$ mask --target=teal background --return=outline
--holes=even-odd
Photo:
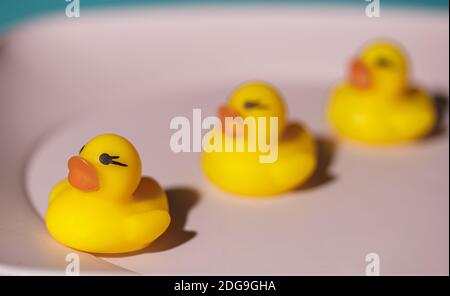
[[[166,0],[168,1],[160,0],[80,0],[81,9],[93,7],[105,7],[129,5],[162,5],[166,6],[171,5],[183,6],[192,5],[210,4],[215,5],[254,5],[269,4],[276,5],[283,4],[296,5],[311,4],[320,6],[331,5],[348,5],[365,7],[366,3],[364,0],[326,0],[322,1],[304,0],[283,0],[279,1],[273,0],[246,0],[242,1],[232,0]],[[64,0],[0,0],[0,32],[4,31],[15,24],[25,20],[31,17],[51,12],[64,12],[67,2]],[[380,0],[381,5],[397,6],[401,8],[409,9],[410,8],[421,9],[444,10],[448,12],[449,1],[445,0]]]

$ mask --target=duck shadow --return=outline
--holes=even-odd
[[[437,117],[436,125],[427,137],[427,139],[438,137],[442,135],[443,135],[447,128],[446,127],[444,123],[444,120],[446,115],[448,111],[449,102],[448,101],[448,97],[445,93],[441,92],[437,92],[433,94],[433,99]]]
[[[165,191],[168,199],[171,222],[165,232],[147,247],[138,251],[115,254],[94,254],[100,257],[123,257],[136,255],[146,253],[154,253],[166,251],[177,247],[189,241],[197,235],[197,231],[186,230],[185,227],[189,213],[198,202],[200,198],[199,193],[194,189],[186,187],[173,187],[175,188],[170,188]],[[136,191],[138,199],[143,195],[148,196],[148,194],[155,191],[155,186],[150,185],[157,182],[148,177],[143,177]]]
[[[304,191],[312,189],[334,181],[336,180],[336,176],[329,173],[329,168],[333,162],[336,149],[336,145],[334,141],[324,136],[317,136],[316,139],[317,150],[318,160],[317,166],[312,176],[304,183],[299,186],[295,191]]]

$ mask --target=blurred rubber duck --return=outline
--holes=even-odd
[[[49,198],[49,205],[46,216],[46,225],[53,237],[65,245],[79,250],[96,253],[118,253],[135,251],[146,247],[166,230],[170,222],[170,218],[166,194],[155,180],[148,178],[141,178],[141,161],[137,151],[129,141],[120,136],[112,134],[104,134],[94,138],[83,147],[78,156],[71,157],[68,162],[69,173],[67,178],[56,185],[51,192]]]
[[[348,80],[337,86],[331,93],[331,99],[327,108],[327,116],[331,124],[340,136],[350,139],[371,144],[394,144],[419,139],[430,133],[436,125],[437,116],[434,104],[430,95],[424,90],[411,85],[408,76],[408,62],[402,49],[393,43],[389,42],[376,42],[369,45],[360,52],[359,56],[352,61],[350,65]]]
[[[222,121],[221,128],[215,128],[205,135],[203,142],[203,150],[201,160],[203,171],[210,181],[225,191],[248,196],[270,196],[289,191],[298,187],[311,176],[315,169],[317,161],[315,140],[306,128],[298,124],[287,124],[287,117],[285,105],[282,97],[274,87],[266,83],[256,81],[243,84],[232,93],[229,99],[228,104],[219,108],[219,117]],[[231,131],[224,128],[226,118],[233,119],[239,118],[243,121],[253,118],[256,123],[253,135],[247,125],[238,124]],[[263,149],[258,145],[251,151],[251,142],[258,143],[265,133],[266,144],[272,140],[271,149],[277,149],[276,157],[271,159],[263,159],[262,155],[268,157],[274,152],[267,149]],[[227,141],[237,147],[233,151],[227,150]],[[240,144],[244,149],[239,152],[237,148]],[[263,121],[266,127],[265,132],[261,127]],[[271,119],[277,118],[277,126]]]

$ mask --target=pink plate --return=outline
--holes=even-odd
[[[433,91],[448,95],[449,67],[449,43],[448,14],[384,9],[380,19],[366,18],[363,8],[330,9],[301,6],[259,7],[116,10],[83,13],[80,19],[65,19],[64,12],[20,26],[3,40],[0,50],[0,134],[1,138],[0,173],[0,273],[65,273],[66,255],[73,252],[81,256],[81,274],[131,271],[146,274],[274,274],[287,275],[310,274],[342,274],[363,275],[367,264],[364,259],[368,253],[376,253],[381,257],[381,274],[449,274],[449,145],[447,116],[443,121],[443,130],[435,136],[415,145],[385,149],[372,149],[334,142],[322,116],[329,86],[343,76],[347,62],[364,42],[376,37],[387,37],[397,40],[407,48],[413,61],[413,78]],[[250,79],[261,79],[275,83],[286,97],[291,119],[304,121],[321,140],[323,151],[328,152],[328,164],[315,183],[279,198],[263,200],[239,198],[222,192],[208,183],[201,174],[198,153],[174,153],[169,149],[170,121],[175,116],[192,117],[192,108],[201,108],[204,116],[211,115],[236,85]],[[144,174],[158,179],[169,194],[174,224],[154,245],[141,252],[119,256],[97,256],[74,251],[59,244],[47,233],[43,219],[47,205],[48,194],[53,185],[67,175],[66,162],[92,136],[106,132],[115,132],[128,137],[141,152]]]

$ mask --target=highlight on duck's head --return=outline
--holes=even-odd
[[[94,192],[99,196],[116,200],[130,198],[140,182],[141,176],[141,161],[138,153],[134,147],[128,140],[121,136],[113,134],[104,134],[95,137],[82,147],[78,155],[70,158],[68,162],[69,171],[68,180],[71,185],[79,190],[86,192]]]
[[[239,116],[245,119],[249,117],[253,117],[256,119],[262,117],[266,119],[268,124],[270,118],[274,117],[278,119],[278,131],[280,132],[284,130],[286,123],[286,108],[281,94],[270,84],[258,81],[253,81],[242,84],[235,89],[230,96],[227,104],[219,108],[219,117],[221,117],[223,122],[223,117],[237,117]]]
[[[408,79],[408,63],[405,52],[397,45],[391,42],[385,41],[381,41],[372,43],[365,47],[351,63],[349,71],[349,83],[353,86],[360,89],[374,91],[381,94],[394,96],[399,94],[407,89]]]

